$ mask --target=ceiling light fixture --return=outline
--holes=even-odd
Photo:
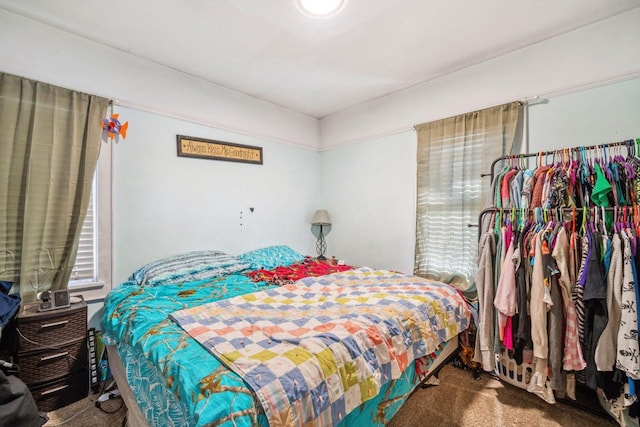
[[[342,10],[347,0],[296,0],[296,4],[301,12],[306,15],[315,18],[324,18],[336,15]]]

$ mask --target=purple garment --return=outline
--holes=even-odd
[[[585,259],[584,266],[582,273],[579,278],[578,280],[578,284],[583,287],[584,287],[585,283],[586,283],[587,273],[589,265],[589,260],[591,255],[592,247],[592,238],[591,233],[587,232],[585,236],[586,239],[587,237],[588,245],[588,251]],[[584,254],[583,257],[584,259]]]

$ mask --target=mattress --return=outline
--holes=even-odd
[[[168,317],[172,312],[275,287],[262,282],[256,282],[241,273],[215,279],[143,288],[132,283],[125,283],[111,292],[106,300],[103,321],[105,341],[108,345],[112,371],[129,409],[129,420],[132,425],[172,426],[233,426],[268,425],[265,415],[253,392],[240,376],[231,371]],[[414,389],[458,344],[455,338],[443,343],[422,359],[416,372],[416,363],[411,363],[400,377],[384,384],[377,396],[367,401],[342,420],[341,425],[383,425],[387,423]]]

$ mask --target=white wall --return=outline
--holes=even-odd
[[[309,224],[315,210],[320,207],[320,156],[318,152],[241,135],[133,109],[116,107],[122,122],[129,121],[127,138],[113,144],[113,288],[125,281],[135,269],[153,260],[193,250],[212,249],[234,254],[270,245],[285,244],[304,254],[315,254],[315,240]],[[263,147],[263,163],[259,165],[177,157],[177,134]],[[99,299],[88,303],[88,326],[101,330],[103,300]]]
[[[7,11],[0,9],[0,71],[14,74],[57,85],[118,100],[123,104],[150,111],[158,112],[216,128],[279,142],[317,149],[319,138],[319,124],[317,119],[297,113],[221,86],[198,79],[157,64],[79,37]]]
[[[321,122],[321,148],[328,149],[355,142],[379,138],[392,133],[410,130],[415,125],[525,98],[550,94],[640,75],[640,8],[536,44],[391,95],[324,118]]]
[[[636,138],[640,136],[640,78],[559,97],[551,98],[545,103],[529,106],[529,136],[530,152],[536,152],[576,146],[587,146]]]
[[[304,254],[315,254],[315,240],[309,224],[315,210],[320,207],[320,154],[315,151],[272,142],[128,108],[117,107],[121,122],[129,121],[127,137],[114,144],[113,156],[113,288],[125,281],[134,270],[150,261],[188,251],[204,249],[222,250],[230,254],[238,254],[244,251],[283,243]],[[177,134],[263,147],[263,163],[259,165],[177,157]],[[89,326],[101,330],[103,299],[88,303]]]
[[[321,166],[323,205],[330,213],[332,221],[331,231],[327,236],[327,254],[345,260],[348,264],[393,269],[412,274],[415,236],[416,139],[413,130],[388,137],[321,152]]]
[[[414,125],[527,97],[549,94],[640,75],[640,9],[635,9],[595,24],[584,27],[391,95],[318,120],[170,69],[0,9],[0,70],[66,87],[118,99],[125,105],[179,117],[185,120],[250,136],[312,148],[329,149],[353,142],[365,141],[408,130]]]
[[[353,263],[412,272],[415,238],[415,134],[412,129],[414,125],[524,98],[551,95],[549,103],[532,106],[530,112],[530,151],[600,143],[638,136],[638,89],[640,72],[640,10],[636,9],[457,72],[324,118],[321,123],[323,205],[329,209],[335,226],[328,237],[328,252]],[[342,192],[340,187],[347,187],[348,195]],[[382,203],[387,195],[393,200]],[[375,204],[377,210],[368,209]]]
[[[331,214],[333,225],[327,240],[329,253],[354,264],[393,269],[409,273],[413,272],[415,236],[416,136],[413,130],[321,152],[322,202]],[[531,106],[529,110],[529,151],[534,152],[583,145],[592,145],[640,137],[640,78],[548,99],[546,103]]]
[[[126,108],[117,108],[121,121],[129,121],[128,137],[115,145],[113,198],[114,260],[114,284],[120,283],[138,267],[152,260],[186,251],[204,249],[218,249],[233,254],[273,244],[286,244],[304,254],[312,253],[314,241],[309,222],[320,201],[319,192],[320,161],[318,152],[236,134]],[[177,134],[263,147],[263,165],[177,157]]]

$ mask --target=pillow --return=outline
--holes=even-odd
[[[278,266],[288,266],[296,262],[301,261],[306,257],[287,246],[282,245],[278,246],[273,246],[255,250],[241,254],[239,257],[241,261],[250,265],[250,269],[253,270],[263,269],[268,270],[272,269]]]
[[[171,283],[210,279],[235,273],[249,268],[249,264],[240,262],[238,258],[219,251],[195,251],[155,261],[145,265],[134,272],[129,280],[141,286],[156,286]]]

